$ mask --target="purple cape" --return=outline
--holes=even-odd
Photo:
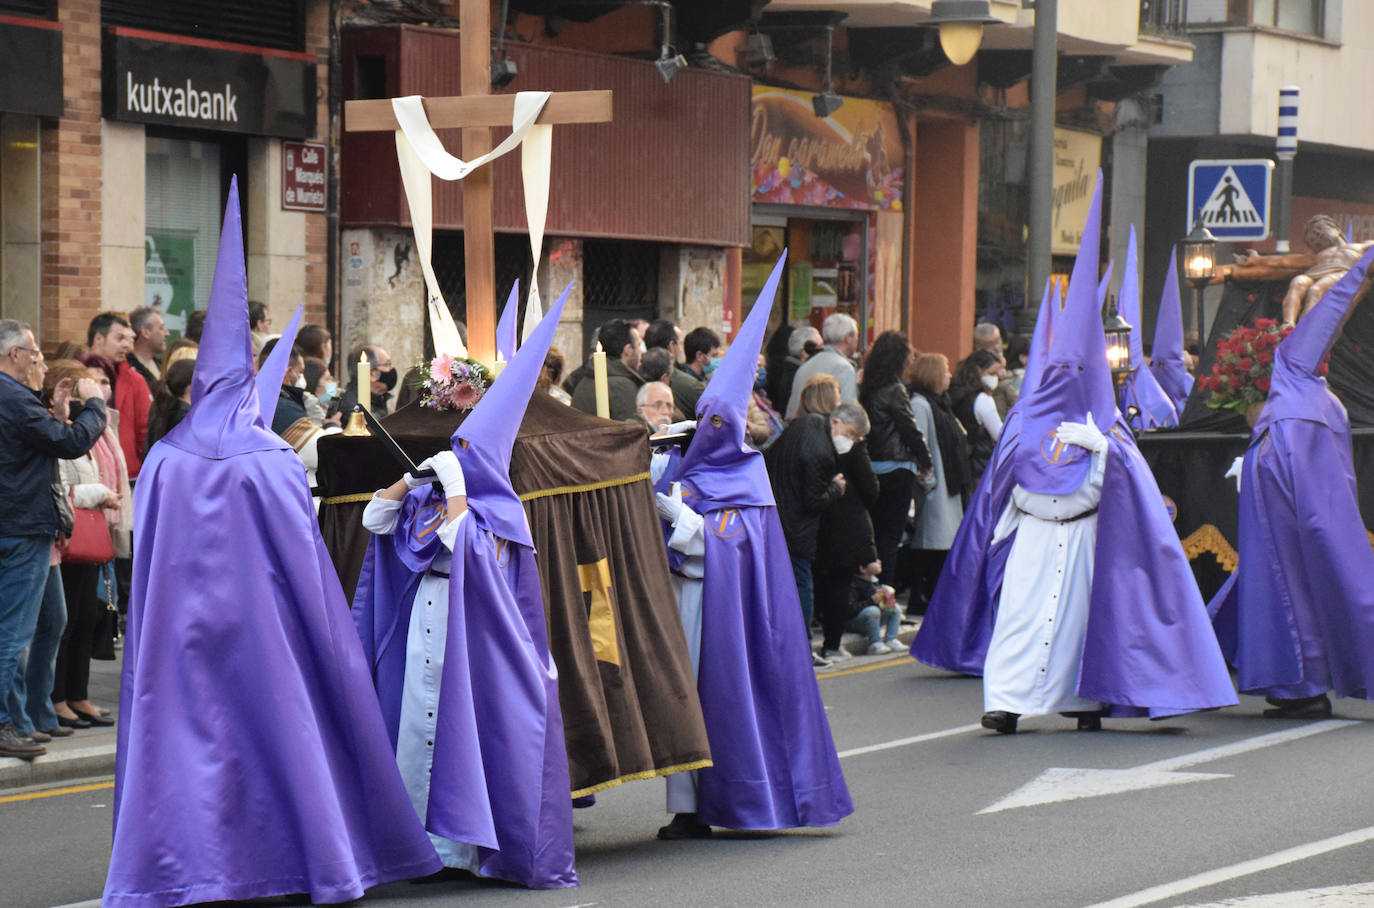
[[[549,655],[540,582],[532,548],[500,539],[484,527],[476,511],[468,511],[457,540],[450,573],[448,631],[426,828],[440,836],[480,846],[481,874],[538,889],[575,886],[569,773],[557,689],[557,674]],[[354,614],[393,747],[398,733],[405,673],[406,637],[416,589],[437,548],[416,543],[409,532],[417,513],[439,504],[440,494],[428,487],[408,493],[395,534],[371,540],[354,601]]]
[[[766,324],[786,258],[784,252],[697,406],[698,428],[679,466],[684,502],[700,513],[706,523],[701,636],[698,687],[714,766],[699,771],[698,816],[703,823],[745,830],[832,825],[853,811],[819,693],[805,635],[796,633],[800,602],[761,453],[744,444],[746,413]]]
[[[1236,668],[1240,691],[1283,698],[1312,697],[1332,689],[1338,697],[1369,698],[1374,684],[1374,558],[1359,510],[1349,428],[1341,405],[1316,372],[1329,349],[1374,253],[1368,253],[1302,320],[1276,351],[1271,392],[1244,459],[1240,499],[1238,567],[1209,605],[1223,652]]]
[[[1152,371],[1146,367],[1143,347],[1135,229],[1132,224],[1119,301],[1119,314],[1132,326],[1129,339],[1132,370],[1123,380],[1119,395],[1119,408],[1124,415],[1133,406],[1140,414],[1129,422],[1133,429],[1146,431],[1178,425],[1178,412],[1170,396],[1160,385]]]
[[[252,371],[236,182],[231,188],[203,345],[197,363],[191,412],[146,458],[135,496],[135,557],[121,687],[112,852],[104,905],[159,906],[308,893],[315,902],[351,901],[375,884],[434,873],[441,865],[413,811],[396,766],[339,582],[319,534],[303,465],[282,440],[264,427]]]
[[[1109,717],[1149,715],[1154,718],[1236,704],[1236,698],[1196,585],[1155,481],[1124,425],[1118,421],[1108,434],[1110,445],[1100,504],[1090,611],[1077,694],[1107,704]],[[1010,469],[989,470],[977,488],[911,650],[913,657],[934,667],[981,676],[996,617],[1006,560],[1014,535],[992,546],[993,531],[1015,485]]]

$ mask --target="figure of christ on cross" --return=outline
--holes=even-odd
[[[462,128],[462,158],[471,161],[492,150],[491,127],[511,125],[515,95],[490,95],[491,12],[488,0],[460,0],[460,35],[461,39],[460,96],[425,99],[424,106],[433,128]],[[485,165],[463,179],[463,225],[465,258],[466,314],[470,357],[489,365],[495,361],[495,275],[491,169]],[[611,91],[553,92],[535,122],[542,125],[609,122],[612,118]],[[389,99],[345,102],[345,129],[351,132],[396,131],[399,127]]]

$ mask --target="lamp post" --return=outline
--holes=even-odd
[[[937,27],[940,44],[947,58],[955,65],[964,65],[972,59],[980,46],[984,25],[1000,24],[1000,20],[991,16],[989,0],[933,0],[931,7],[931,16],[922,24]]]
[[[1200,359],[1208,340],[1204,331],[1204,289],[1211,281],[1215,273],[1216,257],[1216,240],[1199,219],[1194,225],[1188,236],[1179,242],[1179,256],[1182,260],[1185,279],[1193,286],[1195,295],[1196,327],[1198,334],[1198,354]]]

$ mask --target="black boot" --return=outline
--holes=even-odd
[[[1263,715],[1267,718],[1295,718],[1299,719],[1320,718],[1329,718],[1332,714],[1332,704],[1326,693],[1312,697],[1285,699],[1286,698],[1266,697],[1266,701],[1276,708],[1264,710]]]
[[[995,731],[999,734],[1014,734],[1017,729],[1017,724],[1020,714],[1001,710],[984,713],[981,719],[981,724],[984,728]]]
[[[698,821],[696,812],[690,813],[677,813],[669,824],[658,829],[657,838],[664,840],[671,840],[693,838],[704,838],[712,836],[712,827]]]
[[[1077,719],[1077,731],[1099,731],[1102,727],[1100,711],[1070,711],[1061,713],[1064,717]]]

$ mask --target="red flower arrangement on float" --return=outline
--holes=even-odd
[[[1265,402],[1270,388],[1275,348],[1291,332],[1292,327],[1281,327],[1276,319],[1255,319],[1252,326],[1239,326],[1218,342],[1216,358],[1210,375],[1201,376],[1198,380],[1199,386],[1210,392],[1208,407],[1232,409],[1244,413],[1252,404]],[[1326,376],[1329,364],[1324,360],[1318,374]]]

